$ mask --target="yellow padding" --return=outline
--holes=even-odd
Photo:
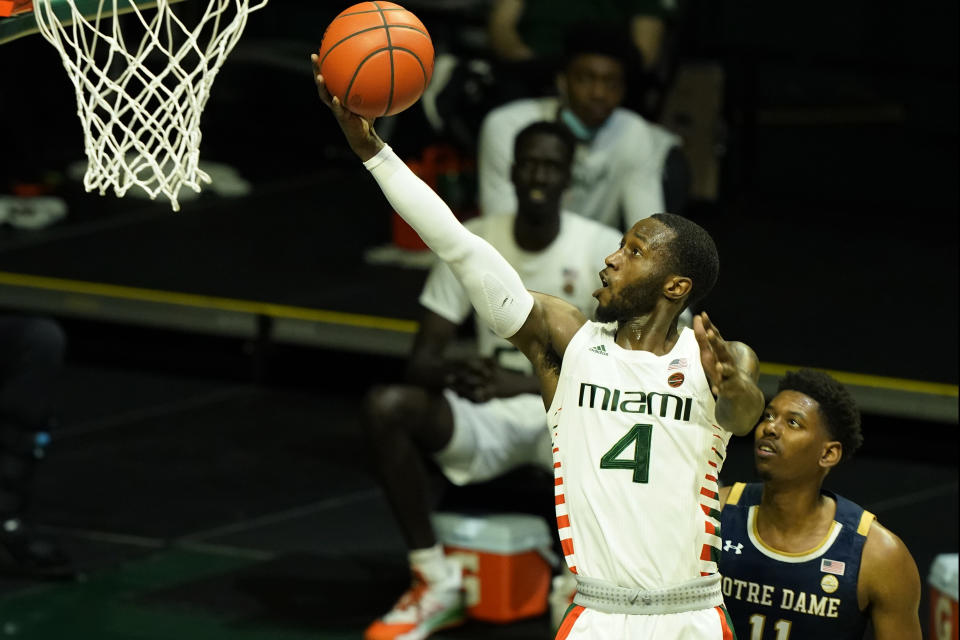
[[[872,523],[875,519],[875,515],[868,511],[864,510],[857,529],[858,535],[866,536]]]
[[[736,505],[738,502],[746,485],[742,482],[738,482],[734,484],[729,493],[725,504]]]

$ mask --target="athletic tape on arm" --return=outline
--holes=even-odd
[[[487,242],[466,229],[437,194],[411,171],[386,144],[378,154],[364,163],[397,213],[415,230],[431,250],[450,267],[466,291],[476,311],[498,336],[505,338],[513,336],[523,325],[533,306],[533,298],[512,266]]]

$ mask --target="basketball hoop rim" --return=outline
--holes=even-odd
[[[73,23],[73,13],[66,0],[33,0],[34,11],[19,14],[6,18],[0,19],[0,45],[28,36],[39,33],[39,28],[34,14],[38,5],[45,1],[49,1],[53,5],[55,13],[65,26]],[[125,7],[119,8],[114,15],[122,15],[130,13],[136,9],[141,10],[148,10],[156,8],[160,0],[149,0],[141,2],[137,0],[125,0]],[[87,19],[95,17],[102,0],[74,0],[79,12]],[[186,0],[166,0],[166,4],[177,4]]]

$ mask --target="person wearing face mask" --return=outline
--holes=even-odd
[[[690,170],[678,136],[622,107],[630,68],[631,44],[621,31],[606,27],[586,25],[571,31],[565,41],[563,65],[557,76],[558,96],[515,100],[492,110],[481,124],[478,153],[478,198],[480,211],[483,216],[507,214],[515,210],[516,204],[509,173],[512,162],[512,140],[518,130],[536,120],[555,120],[568,128],[578,141],[572,172],[572,181],[564,202],[566,208],[621,230],[630,229],[635,222],[657,212],[670,211],[682,214],[689,193]]]

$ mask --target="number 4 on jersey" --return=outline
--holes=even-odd
[[[648,483],[652,425],[648,424],[636,424],[601,457],[600,469],[633,469],[633,482],[640,483]],[[633,458],[619,458],[621,454],[633,443]]]

